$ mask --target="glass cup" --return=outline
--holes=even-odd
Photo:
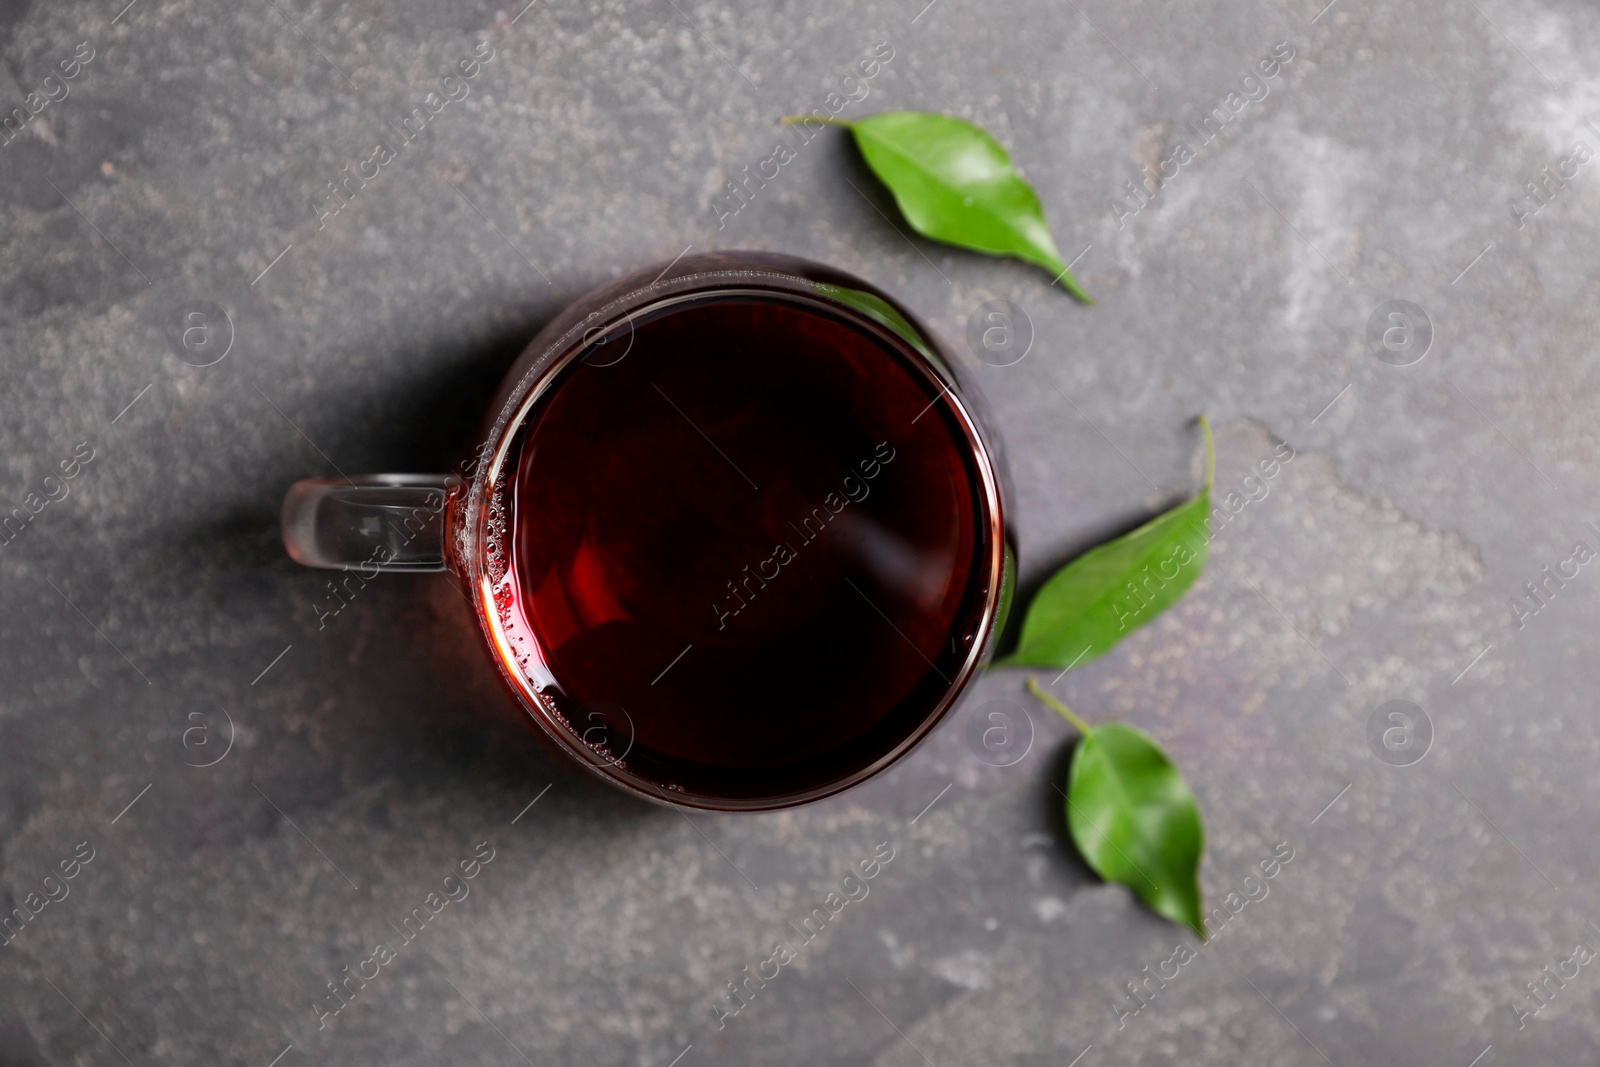
[[[647,800],[714,810],[765,810],[819,799],[866,779],[905,755],[948,712],[994,651],[1016,580],[1002,457],[975,394],[944,347],[893,300],[864,281],[816,263],[770,253],[718,252],[683,258],[597,288],[554,317],[518,357],[491,404],[477,450],[451,475],[398,474],[298,481],[283,500],[282,533],[290,557],[307,566],[362,572],[454,570],[469,592],[486,645],[510,690],[547,742],[612,784]]]

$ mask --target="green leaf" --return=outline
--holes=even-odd
[[[1038,198],[1031,186],[1018,175],[1005,148],[981,128],[953,116],[917,111],[894,111],[851,122],[833,120],[830,124],[848,126],[870,170],[889,188],[906,220],[924,236],[995,256],[1012,256],[1047,269],[1073,295],[1085,303],[1094,303],[1069,274],[1050,233]],[[790,116],[787,122],[819,121],[807,116]]]
[[[1207,557],[1210,492],[1215,467],[1210,427],[1203,414],[1199,420],[1205,445],[1206,476],[1199,495],[1121,537],[1093,549],[1064,566],[1043,585],[1028,606],[1016,651],[992,665],[1066,668],[1094,660],[1179,599],[1202,573]]]
[[[1192,928],[1203,941],[1208,937],[1203,922],[1198,871],[1204,848],[1204,826],[1195,798],[1179,771],[1148,734],[1119,722],[1090,727],[1029,679],[1029,689],[1074,724],[1084,734],[1072,757],[1066,799],[1066,820],[1075,845],[1090,867],[1105,880],[1128,886],[1156,913]]]
[[[1073,755],[1069,778],[1066,811],[1069,829],[1080,853],[1101,878],[1130,887],[1153,911],[1190,927],[1204,940],[1198,871],[1204,844],[1204,830],[1197,803],[1182,775],[1148,735],[1133,727],[1115,722],[1092,728],[1079,743]]]

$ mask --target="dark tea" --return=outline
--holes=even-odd
[[[728,802],[804,799],[860,777],[917,734],[972,667],[974,642],[984,640],[997,556],[992,473],[980,468],[974,435],[956,402],[894,321],[795,293],[732,289],[665,300],[588,339],[540,393],[513,433],[488,505],[484,567],[502,629],[496,643],[507,671],[522,678],[560,728],[646,792]]]

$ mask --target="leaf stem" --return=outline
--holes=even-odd
[[[781,117],[780,122],[784,124],[809,124],[838,126],[844,128],[851,128],[854,122],[831,116],[809,115],[789,115]]]
[[[1091,731],[1092,727],[1074,713],[1040,686],[1035,677],[1030,676],[1027,681],[1027,688],[1032,694],[1047,706],[1059,714],[1082,734],[1086,737]]]
[[[1205,471],[1203,487],[1203,491],[1209,493],[1213,485],[1215,464],[1213,435],[1207,416],[1203,413],[1198,416],[1198,421],[1202,434],[1205,453]]]

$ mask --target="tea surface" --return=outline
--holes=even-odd
[[[503,617],[519,620],[513,650],[576,734],[619,759],[630,772],[678,791],[720,797],[772,796],[818,788],[872,763],[914,730],[943,696],[965,660],[986,599],[988,527],[970,446],[937,386],[887,337],[842,315],[778,296],[707,296],[638,317],[567,367],[521,429],[512,454],[515,473],[496,500],[505,531]]]

